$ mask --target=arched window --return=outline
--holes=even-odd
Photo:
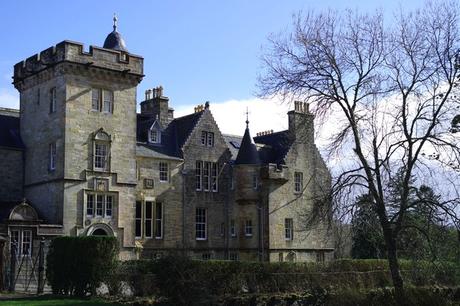
[[[93,170],[98,171],[110,171],[110,150],[111,138],[102,128],[95,133],[93,140]]]

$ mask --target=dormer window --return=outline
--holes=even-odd
[[[153,123],[148,131],[148,142],[151,143],[156,144],[160,144],[161,142],[161,134],[162,128],[158,121],[158,117],[157,120]]]
[[[152,128],[149,133],[149,142],[152,143],[161,143],[161,133],[158,129],[154,128]]]

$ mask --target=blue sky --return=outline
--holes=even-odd
[[[112,29],[112,15],[117,12],[119,20],[119,28],[130,52],[143,56],[145,60],[144,72],[146,76],[138,89],[138,101],[142,97],[145,89],[162,85],[171,102],[176,109],[209,101],[213,103],[223,103],[229,101],[248,101],[254,98],[257,76],[260,70],[261,49],[270,33],[278,32],[289,27],[292,15],[300,10],[335,8],[341,10],[347,8],[371,11],[382,7],[390,19],[393,10],[400,6],[407,8],[420,6],[422,1],[380,1],[286,0],[190,1],[145,1],[92,0],[64,1],[60,0],[18,1],[0,1],[0,22],[2,50],[0,54],[0,107],[18,107],[18,94],[11,84],[12,67],[16,63],[65,39],[81,42],[87,45],[102,46],[105,37]]]

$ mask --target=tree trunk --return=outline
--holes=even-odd
[[[389,266],[390,271],[395,292],[395,298],[399,306],[400,305],[405,305],[404,286],[402,277],[400,273],[399,263],[398,263],[395,237],[393,237],[391,228],[387,228],[383,230],[386,242],[387,250],[387,255]]]

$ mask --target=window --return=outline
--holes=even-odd
[[[95,146],[95,156],[94,165],[95,169],[100,170],[106,170],[106,166],[108,154],[108,145],[103,143],[96,143]]]
[[[146,202],[145,203],[145,209],[144,228],[144,233],[146,238],[152,238],[153,232],[152,234],[153,226],[153,203],[148,201]]]
[[[214,145],[214,133],[212,132],[202,131],[201,138],[201,144],[204,146],[213,147]]]
[[[218,177],[219,173],[218,168],[218,164],[216,163],[210,162],[196,161],[196,171],[195,175],[196,179],[196,190],[199,191],[204,190],[202,191],[207,191],[218,192]]]
[[[203,253],[202,256],[202,260],[210,260],[211,258],[211,254],[209,253]]]
[[[10,247],[11,249],[15,248],[17,257],[18,256],[30,256],[32,253],[32,231],[30,230],[13,230],[11,231],[10,242]]]
[[[22,240],[21,247],[22,255],[26,256],[30,256],[31,255],[32,247],[32,234],[31,230],[23,230],[22,233]]]
[[[207,132],[203,131],[202,130],[201,139],[201,143],[202,145],[206,145],[207,141]]]
[[[210,189],[210,171],[211,163],[209,162],[204,162],[203,175],[203,187],[204,191],[209,191]]]
[[[113,108],[114,96],[113,91],[100,89],[96,88],[92,88],[92,110],[97,111],[108,113],[112,113],[113,112]]]
[[[138,201],[136,202],[135,211],[135,237],[137,238],[141,238],[142,236],[142,202]]]
[[[54,86],[50,91],[50,98],[49,111],[50,113],[54,113],[56,110],[56,89]]]
[[[150,131],[149,136],[149,142],[154,143],[161,143],[161,133],[158,129],[154,128],[153,127]]]
[[[211,185],[213,193],[218,191],[218,170],[217,163],[211,163]]]
[[[257,190],[258,188],[258,178],[257,174],[253,174],[252,181],[252,186],[254,190]]]
[[[158,239],[162,239],[163,237],[163,207],[162,203],[158,203],[158,201],[155,205],[155,238]]]
[[[103,111],[108,113],[112,113],[113,103],[113,92],[108,90],[103,90]]]
[[[92,110],[94,110],[99,111],[100,107],[100,97],[101,93],[99,89],[92,89]]]
[[[237,252],[230,252],[229,255],[229,260],[236,261],[240,260],[239,259],[239,256]]]
[[[316,261],[320,263],[323,263],[325,261],[325,257],[324,252],[317,252],[316,255]]]
[[[208,132],[207,137],[207,146],[212,147],[214,146],[214,133],[210,132]]]
[[[160,182],[168,182],[169,174],[169,167],[168,163],[164,162],[160,162],[159,165],[159,178]]]
[[[55,170],[56,168],[56,143],[54,142],[49,145],[49,170]]]
[[[250,237],[253,235],[252,221],[251,219],[247,219],[245,222],[245,236]]]
[[[93,216],[94,212],[94,195],[92,194],[88,194],[87,197],[87,215],[89,216]]]
[[[207,235],[206,210],[205,208],[196,208],[196,240],[205,240],[207,239]]]
[[[111,137],[104,131],[101,128],[95,135],[93,139],[93,170],[98,171],[109,171],[110,167],[110,145]]]
[[[236,236],[236,231],[235,220],[231,219],[233,220],[230,220],[230,233],[231,237],[236,237],[237,235]]]
[[[114,199],[113,195],[97,193],[95,194],[91,193],[86,195],[86,213],[87,217],[100,217],[111,218],[113,211]]]
[[[220,226],[220,235],[221,237],[225,237],[225,223],[221,223]]]
[[[294,188],[295,193],[301,193],[303,188],[303,173],[301,172],[295,172],[294,182],[295,184],[295,190]]]
[[[106,196],[105,211],[105,216],[107,217],[111,217],[112,215],[113,200],[113,196],[108,196],[110,195]]]
[[[196,189],[197,191],[201,191],[202,187],[202,161],[196,161],[196,175]]]
[[[293,240],[293,219],[291,218],[286,218],[285,221],[285,240]]]
[[[96,216],[103,216],[104,198],[104,196],[102,195],[97,195],[96,198]]]
[[[144,201],[146,202],[137,201],[135,209],[135,238],[139,239],[144,238],[148,238],[163,239],[163,207],[162,203],[151,201]]]

